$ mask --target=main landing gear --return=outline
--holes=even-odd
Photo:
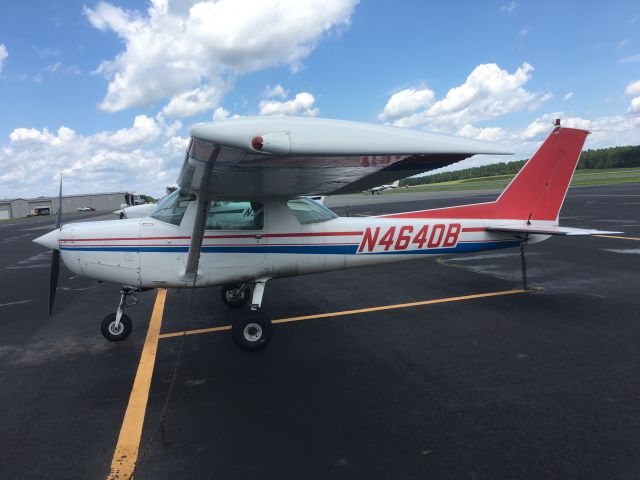
[[[116,312],[108,315],[102,320],[101,327],[101,331],[104,337],[110,341],[121,341],[128,337],[132,329],[132,320],[124,313],[124,309],[129,306],[136,304],[138,300],[134,293],[137,289],[124,286],[121,291],[121,297],[119,305]]]
[[[221,288],[221,298],[224,304],[230,308],[236,309],[242,307],[250,300],[251,294],[249,286],[245,283],[238,285],[226,285]]]
[[[252,296],[247,284],[222,287],[221,295],[224,304],[232,308],[237,308],[246,304],[251,295],[251,311],[241,316],[234,321],[232,325],[232,338],[237,346],[247,351],[254,351],[263,348],[270,342],[273,330],[271,319],[264,313],[260,310],[266,282],[270,279],[268,278],[261,278],[256,280]]]

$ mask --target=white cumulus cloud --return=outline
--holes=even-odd
[[[4,62],[8,56],[8,52],[5,46],[5,45],[0,43],[0,73],[2,72],[4,64]]]
[[[112,60],[103,61],[96,70],[109,80],[107,92],[99,108],[108,111],[118,111],[135,106],[150,105],[165,97],[174,97],[208,85],[226,83],[236,75],[278,65],[288,65],[295,71],[323,36],[348,24],[358,0],[212,0],[196,2],[183,2],[170,8],[167,0],[153,0],[147,12],[131,11],[103,2],[94,7],[85,7],[84,12],[90,23],[99,30],[115,32],[126,45]]]
[[[586,141],[584,149],[594,149],[615,146],[635,145],[640,144],[640,115],[620,115],[590,119],[570,116],[561,111],[544,114],[536,118],[523,128],[505,129],[492,127],[484,128],[477,128],[470,125],[462,127],[457,134],[485,140],[506,142],[516,154],[512,156],[476,156],[433,172],[457,170],[494,163],[507,162],[529,158],[537,150],[553,129],[555,120],[559,118],[563,127],[585,129],[591,132]]]
[[[82,135],[63,125],[55,132],[48,129],[22,128],[14,129],[9,136],[9,143],[0,148],[0,164],[4,165],[0,176],[0,190],[19,196],[34,196],[52,193],[53,180],[62,170],[64,177],[65,191],[69,193],[101,192],[114,190],[139,188],[146,193],[162,193],[164,186],[175,182],[186,144],[187,139],[175,135],[181,126],[178,121],[168,124],[160,114],[153,118],[138,114],[130,127],[112,131],[104,131],[89,135]]]
[[[405,89],[393,94],[389,99],[383,110],[378,116],[380,120],[385,121],[394,120],[411,114],[432,104],[436,94],[430,89],[425,86],[423,87],[415,87]]]
[[[206,85],[174,96],[166,106],[162,110],[163,114],[169,117],[179,118],[188,117],[213,109],[219,105],[224,89],[218,87],[214,85]]]
[[[393,120],[394,125],[406,127],[423,127],[433,130],[454,132],[465,125],[496,118],[514,112],[525,110],[534,111],[553,96],[549,93],[528,91],[524,87],[531,77],[534,68],[525,62],[512,74],[495,64],[482,64],[475,67],[463,84],[450,89],[444,97],[423,110]]]
[[[640,93],[640,80],[636,80],[636,81],[629,83],[625,89],[625,94],[633,96],[634,95],[639,95]]]
[[[286,99],[288,95],[288,91],[285,90],[281,84],[278,84],[274,86],[267,85],[264,91],[264,98],[277,98]]]
[[[299,116],[315,116],[319,113],[319,109],[314,107],[315,98],[310,92],[302,92],[297,94],[294,99],[282,101],[274,100],[264,100],[260,102],[259,109],[259,115],[268,116],[280,115]]]
[[[455,134],[466,137],[469,137],[480,140],[495,142],[501,141],[507,137],[507,131],[502,128],[496,127],[492,127],[478,128],[468,124],[460,128]]]
[[[564,95],[563,100],[566,101],[570,100],[574,96],[574,92],[572,91],[570,91]]]
[[[220,106],[214,110],[212,117],[212,121],[222,121],[228,119],[230,115],[230,112],[224,108]]]
[[[633,114],[640,113],[640,80],[636,80],[636,81],[629,83],[625,89],[625,94],[631,96],[637,96],[631,100],[629,105],[628,112]]]

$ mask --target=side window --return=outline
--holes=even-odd
[[[263,204],[259,202],[243,201],[219,201],[215,200],[210,202],[206,230],[259,230],[263,229],[264,223],[264,208]]]
[[[337,218],[337,215],[322,205],[308,198],[299,198],[287,201],[287,206],[291,212],[302,225],[325,222]]]

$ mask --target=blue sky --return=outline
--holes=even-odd
[[[547,2],[543,1],[449,2],[325,0],[261,0],[101,2],[68,0],[40,2],[4,2],[0,9],[0,142],[0,195],[8,197],[53,194],[60,170],[64,172],[67,193],[124,189],[157,195],[176,178],[191,123],[258,114],[296,114],[374,122],[450,133],[505,143],[518,152],[514,159],[529,156],[548,132],[554,116],[560,115],[565,123],[593,130],[586,148],[640,143],[640,5],[637,1],[599,2]],[[477,157],[465,162],[466,166],[494,160]]]

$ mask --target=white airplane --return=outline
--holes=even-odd
[[[119,216],[120,220],[121,219],[144,218],[150,215],[157,207],[159,203],[149,203],[145,204],[129,206],[122,206],[121,209],[114,211],[113,213]]]
[[[436,255],[516,247],[521,247],[525,288],[524,247],[556,235],[585,235],[608,232],[559,227],[558,215],[588,131],[560,127],[558,120],[552,133],[495,202],[369,217],[343,218],[304,196],[360,192],[369,187],[451,164],[475,154],[509,154],[503,147],[470,139],[385,126],[314,118],[260,117],[197,125],[191,132],[191,138],[178,180],[179,189],[164,199],[149,218],[65,224],[33,241],[53,250],[49,305],[50,314],[56,290],[60,256],[72,273],[123,285],[117,310],[102,320],[102,334],[112,342],[128,337],[133,324],[124,311],[133,292],[153,288],[188,288],[221,286],[222,301],[230,308],[239,308],[250,302],[250,309],[232,323],[232,338],[242,349],[253,350],[266,346],[272,335],[271,321],[261,308],[266,283],[276,278],[415,259]]]
[[[378,186],[365,190],[365,192],[370,192],[373,194],[380,193],[387,190],[392,189],[398,188],[399,186],[399,180],[397,180],[391,184],[387,184]]]

